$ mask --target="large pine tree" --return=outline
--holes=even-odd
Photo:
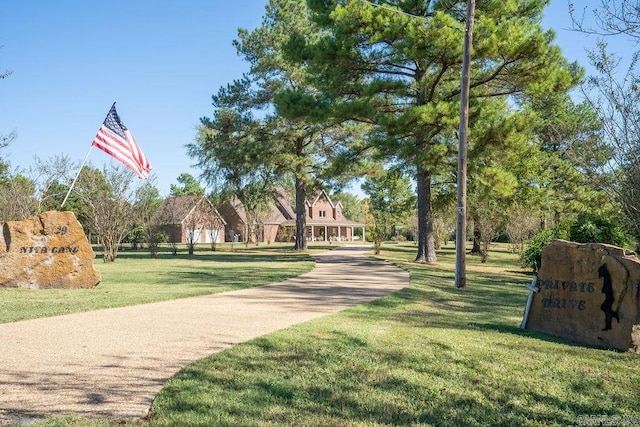
[[[318,40],[310,39],[303,34],[293,34],[287,46],[288,55],[306,65],[305,71],[315,77],[314,82],[319,91],[316,97],[331,105],[335,117],[352,119],[374,124],[378,128],[377,138],[371,139],[381,154],[412,166],[417,184],[418,200],[418,246],[416,262],[437,262],[433,236],[431,187],[433,177],[452,172],[456,150],[460,92],[460,79],[464,31],[465,1],[437,0],[338,1],[308,0],[316,22],[323,30]],[[575,82],[575,71],[562,56],[558,47],[553,45],[553,33],[542,29],[540,24],[546,0],[490,0],[477,4],[471,70],[470,117],[481,117],[480,112],[497,97],[507,99],[505,114],[513,112],[523,98],[565,90]],[[482,133],[473,133],[474,124],[470,122],[469,144],[479,143]]]
[[[358,132],[351,126],[324,120],[324,105],[315,103],[313,96],[309,96],[315,89],[308,84],[305,68],[285,59],[283,47],[292,32],[312,42],[319,36],[319,27],[308,19],[309,15],[305,0],[269,0],[261,26],[252,31],[240,29],[238,38],[234,43],[239,54],[248,62],[250,69],[246,75],[213,96],[215,111],[212,119],[203,119],[198,142],[189,146],[189,153],[198,160],[210,182],[224,175],[227,183],[236,181],[236,193],[243,187],[261,182],[260,190],[263,194],[273,192],[278,179],[283,178],[293,180],[295,189],[296,234],[295,249],[306,249],[306,214],[305,201],[308,192],[316,189],[331,164],[331,159],[340,153],[343,146],[357,139]],[[295,103],[296,113],[285,118],[280,112],[287,109],[287,102]],[[291,92],[297,96],[281,103],[276,111],[275,99]]]

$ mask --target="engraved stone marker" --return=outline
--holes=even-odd
[[[550,244],[544,247],[542,253],[542,261],[537,282],[538,291],[533,295],[526,328],[551,334],[581,344],[599,347],[640,352],[640,262],[633,252],[610,245],[593,243],[583,244],[559,240],[555,240]]]
[[[35,217],[20,221],[9,221],[2,224],[2,235],[0,235],[0,287],[43,288],[93,288],[101,281],[100,273],[94,268],[93,262],[95,255],[80,224],[71,212],[47,211]]]

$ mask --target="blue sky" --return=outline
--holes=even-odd
[[[165,195],[181,173],[188,172],[197,177],[201,171],[192,167],[194,160],[188,157],[184,145],[193,141],[200,116],[212,116],[211,96],[222,86],[241,76],[248,68],[231,45],[238,28],[253,29],[260,24],[266,0],[158,0],[153,2],[124,0],[101,2],[86,0],[18,0],[1,3],[0,11],[0,72],[11,70],[11,76],[0,81],[0,135],[16,130],[18,137],[1,155],[9,160],[13,168],[26,168],[32,164],[34,156],[44,159],[63,154],[80,163],[114,100],[122,120],[136,138],[152,165],[160,194]],[[568,59],[586,64],[585,47],[595,44],[595,38],[571,32],[566,0],[552,0],[545,16],[545,26],[556,29],[558,43]],[[94,149],[88,160],[93,166],[100,167],[111,161],[109,155]]]

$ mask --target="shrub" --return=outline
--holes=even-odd
[[[541,267],[541,254],[543,246],[555,239],[561,239],[573,241],[581,243],[604,243],[623,247],[629,244],[627,237],[620,226],[612,222],[609,218],[602,215],[599,216],[591,214],[580,214],[574,222],[560,225],[553,229],[542,230],[530,239],[522,257],[523,264],[535,269]]]
[[[619,225],[615,224],[607,217],[590,214],[580,214],[575,222],[570,226],[570,240],[582,243],[606,243],[622,247],[627,245],[628,241],[623,230]]]
[[[541,265],[541,255],[543,247],[555,239],[571,240],[570,235],[570,224],[561,224],[552,229],[546,229],[539,232],[529,240],[527,246],[522,255],[523,265],[528,266],[537,271]]]
[[[541,264],[541,256],[542,248],[553,240],[558,238],[556,229],[547,229],[539,232],[530,239],[527,246],[522,255],[523,264],[532,268],[536,271],[538,270]]]

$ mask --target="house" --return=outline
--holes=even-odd
[[[354,229],[361,229],[361,236],[365,236],[365,224],[352,221],[344,217],[342,204],[338,201],[335,205],[324,190],[318,190],[315,194],[315,198],[311,201],[307,200],[305,203],[307,210],[306,224],[307,228],[307,238],[313,241],[315,240],[350,241],[357,240],[357,236],[354,235]]]
[[[224,242],[224,235],[226,222],[205,195],[189,195],[187,196],[173,196],[166,199],[164,203],[155,214],[152,220],[153,224],[160,227],[165,231],[170,242],[177,243],[219,243]]]
[[[254,218],[250,219],[242,203],[237,197],[233,197],[219,208],[222,215],[225,219],[227,223],[226,232],[226,241],[246,241],[246,237],[249,236],[250,241],[255,241],[255,234],[260,236],[259,240],[264,242],[287,241],[292,239],[295,234],[295,213],[292,207],[290,199],[285,190],[279,189],[274,197],[272,202],[265,206],[261,212],[253,213]],[[284,225],[293,218],[293,229],[288,225]]]
[[[252,220],[247,219],[247,214],[241,201],[235,197],[220,207],[220,211],[227,223],[226,235],[227,241],[244,241],[247,235],[259,235],[263,242],[291,241],[295,238],[296,216],[294,206],[296,201],[283,189],[278,189],[271,202],[262,212],[255,214]],[[361,229],[364,236],[365,225],[345,218],[342,212],[343,207],[340,202],[334,204],[324,190],[319,190],[315,192],[312,200],[305,200],[306,216],[306,237],[311,241],[321,241],[329,239],[333,241],[349,241],[358,240],[353,230]],[[256,237],[249,237],[253,241]],[[254,227],[249,227],[252,223]]]

